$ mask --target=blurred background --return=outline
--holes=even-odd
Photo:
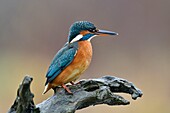
[[[55,53],[63,46],[67,39],[69,28],[72,23],[79,20],[85,20],[93,22],[99,28],[114,31],[119,33],[119,36],[99,37],[92,40],[94,52],[92,62],[88,70],[83,75],[80,79],[89,78],[96,78],[105,75],[112,75],[126,79],[132,82],[144,92],[143,97],[134,102],[129,95],[124,95],[126,99],[130,100],[131,104],[127,106],[113,106],[101,105],[77,111],[77,113],[101,113],[105,112],[110,113],[114,112],[117,113],[170,113],[169,101],[170,91],[170,84],[168,83],[170,80],[170,39],[169,35],[170,31],[170,0],[88,0],[25,0],[0,0],[0,113],[5,113],[13,103],[16,96],[16,91],[20,83],[26,74],[30,75],[34,78],[31,89],[35,96],[34,100],[36,105],[53,94],[52,90],[45,95],[41,95],[44,89],[45,77],[46,72]]]

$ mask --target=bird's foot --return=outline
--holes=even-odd
[[[64,84],[62,84],[62,86],[69,94],[73,94],[68,87]]]

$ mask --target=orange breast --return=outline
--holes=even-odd
[[[79,48],[74,59],[71,64],[64,69],[52,82],[52,86],[56,86],[67,83],[73,81],[77,80],[80,76],[88,67],[91,61],[92,55],[92,47],[90,42],[88,41],[80,41],[79,43],[78,41]]]

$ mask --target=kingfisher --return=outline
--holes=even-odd
[[[91,61],[92,57],[92,50],[91,39],[97,36],[101,36],[118,35],[118,33],[110,31],[105,30],[101,30],[97,28],[94,24],[88,21],[78,21],[74,23],[73,23],[70,28],[68,38],[68,40],[64,46],[57,52],[52,61],[50,66],[49,67],[46,76],[47,79],[45,84],[45,88],[43,94],[44,94],[50,90],[51,88],[55,88],[57,86],[62,86],[67,92],[72,94],[72,93],[68,87],[64,84],[71,83],[73,86],[74,84],[74,83],[80,76],[88,67]]]

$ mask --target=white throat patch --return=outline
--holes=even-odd
[[[76,42],[76,41],[80,40],[83,36],[84,35],[80,34],[76,36],[70,43]]]

